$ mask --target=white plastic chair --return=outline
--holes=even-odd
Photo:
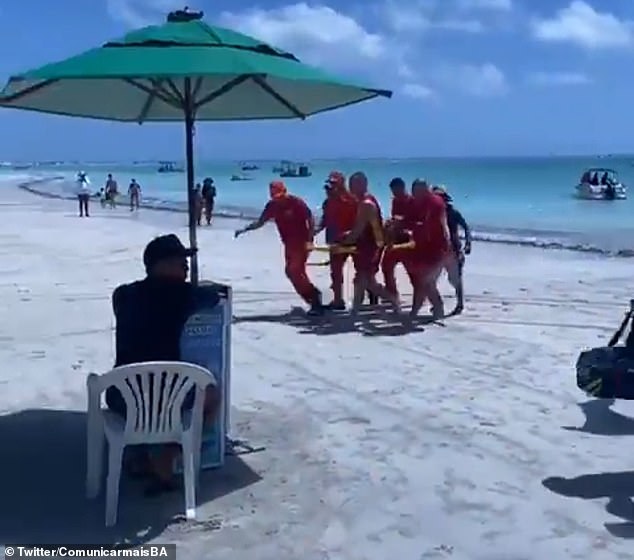
[[[200,463],[200,459],[205,391],[208,385],[216,384],[214,376],[206,368],[182,362],[147,362],[118,367],[103,375],[90,374],[87,379],[88,402],[86,491],[88,498],[95,498],[99,493],[101,484],[104,446],[106,439],[109,445],[109,453],[106,492],[106,526],[113,526],[117,519],[119,484],[124,448],[128,445],[178,443],[182,448],[186,511],[187,519],[196,519],[196,501],[195,494]],[[101,407],[101,396],[104,391],[114,385],[121,393],[125,401],[127,410],[126,419],[111,411]],[[183,400],[191,388],[195,388],[194,407],[188,411],[182,411]]]

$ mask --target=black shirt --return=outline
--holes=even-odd
[[[461,251],[461,242],[459,234],[459,227],[462,227],[467,233],[468,227],[466,221],[460,212],[454,208],[451,204],[448,204],[446,209],[447,219],[447,225],[449,230],[451,243],[453,250],[457,252]]]
[[[180,357],[180,338],[183,327],[193,307],[193,286],[188,283],[173,282],[152,278],[120,286],[114,291],[112,298],[113,309],[116,320],[116,356],[115,367],[145,361],[178,361]]]

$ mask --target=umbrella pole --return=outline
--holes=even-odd
[[[185,105],[184,110],[185,114],[186,154],[187,191],[188,197],[189,238],[190,246],[194,251],[191,260],[191,280],[193,285],[198,285],[199,278],[197,244],[197,212],[194,186],[195,182],[194,169],[193,141],[194,129],[194,117],[192,105],[191,90],[191,83],[189,78],[185,78]]]

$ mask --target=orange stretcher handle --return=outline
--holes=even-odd
[[[326,245],[316,245],[312,243],[308,243],[307,248],[309,251],[326,252],[337,254],[350,254],[356,252],[357,247],[353,245],[349,246],[345,245],[332,244]],[[411,241],[384,247],[387,249],[411,249],[415,248],[415,241]]]

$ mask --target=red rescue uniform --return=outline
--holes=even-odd
[[[443,267],[450,249],[450,245],[446,235],[445,227],[446,219],[446,206],[444,200],[439,196],[430,191],[419,197],[415,197],[410,218],[412,232],[415,248],[412,252],[413,263],[418,273],[426,277],[438,277]]]
[[[285,273],[289,280],[300,297],[310,304],[314,303],[316,296],[319,292],[311,282],[307,274],[306,267],[309,253],[308,246],[312,239],[312,214],[306,203],[300,198],[293,195],[286,194],[278,196],[269,201],[265,207],[260,219],[264,221],[274,220],[285,251]]]
[[[368,193],[357,203],[359,209],[362,204],[370,204],[374,206],[376,211],[376,222],[367,224],[356,242],[356,250],[353,254],[353,261],[357,275],[361,274],[366,275],[375,275],[378,271],[384,244],[383,225],[382,215],[379,203],[374,196]]]
[[[395,269],[398,263],[403,265],[413,286],[416,286],[417,279],[415,267],[413,265],[412,254],[412,250],[399,248],[394,249],[387,247],[383,255],[381,266],[385,287],[387,291],[398,296],[398,290],[395,277]],[[399,230],[402,232],[412,223],[411,216],[414,204],[413,197],[408,194],[393,196],[392,203],[391,213],[397,235],[394,240],[395,244],[405,241],[403,234],[398,235]]]
[[[330,197],[326,202],[324,206],[324,223],[326,230],[327,242],[334,244],[340,242],[346,234],[352,230],[356,218],[357,206],[357,202],[351,194],[345,190],[341,190]],[[330,259],[331,286],[336,301],[340,301],[342,297],[343,285],[344,281],[343,272],[345,264],[350,254],[343,253],[331,252]]]

